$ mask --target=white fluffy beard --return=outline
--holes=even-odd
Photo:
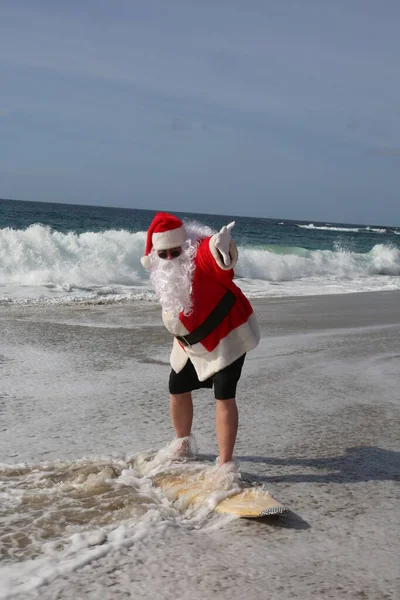
[[[178,257],[174,259],[163,259],[159,258],[157,252],[153,249],[150,254],[151,260],[150,278],[155,289],[158,298],[162,306],[163,310],[176,316],[183,312],[186,316],[192,313],[193,303],[191,295],[192,283],[195,267],[194,260],[197,250],[197,244],[189,241],[182,248],[182,254]]]

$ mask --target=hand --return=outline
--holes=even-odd
[[[221,254],[224,262],[225,266],[229,266],[231,262],[231,258],[229,253],[231,237],[231,231],[235,224],[235,220],[226,226],[222,227],[219,233],[216,234],[215,239],[215,245]]]

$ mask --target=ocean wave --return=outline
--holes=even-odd
[[[127,300],[154,299],[147,272],[142,267],[140,261],[145,244],[145,232],[132,233],[125,230],[109,230],[97,233],[61,233],[36,223],[24,230],[0,229],[0,302],[64,302],[85,301],[97,303]],[[340,283],[382,276],[391,279],[391,287],[399,286],[400,264],[400,250],[394,246],[386,244],[377,244],[368,253],[358,253],[343,249],[335,250],[309,250],[299,247],[269,245],[264,247],[246,246],[239,248],[239,261],[235,271],[236,277],[241,280],[250,296],[256,286],[258,295],[271,295],[271,285],[285,282],[300,283],[318,280],[319,288],[324,289],[324,285],[333,280]],[[372,287],[379,288],[379,284],[375,281]],[[297,294],[294,286],[291,293]]]
[[[357,233],[361,230],[358,228],[347,228],[343,227],[327,226],[317,226],[312,223],[311,223],[307,225],[297,224],[297,228],[298,227],[302,229],[317,230],[329,231],[342,232],[353,232]]]
[[[78,234],[71,232],[65,234],[35,223],[23,231],[7,228],[0,231],[0,284],[38,285],[50,287],[62,286],[67,293],[72,288],[92,288],[96,286],[125,285],[130,286],[140,284],[143,278],[143,270],[139,261],[145,245],[145,232],[131,233],[125,230],[108,230],[99,233],[89,232]]]
[[[335,276],[340,278],[351,279],[362,277],[382,275],[400,276],[400,250],[390,245],[377,244],[367,253],[358,253],[343,251],[294,249],[293,253],[279,254],[269,251],[246,248],[241,250],[240,259],[237,270],[237,275],[252,279],[263,279],[269,281],[285,281],[301,279],[311,277],[318,277]]]
[[[366,232],[367,231],[375,233],[382,234],[388,233],[386,228],[379,228],[367,226],[367,227],[364,228]]]
[[[306,225],[304,224],[297,224],[297,227],[304,229],[312,230],[316,230],[337,232],[341,232],[360,233],[358,232],[366,233],[387,234],[388,232],[387,228],[372,227],[370,226],[352,228],[336,226],[325,225],[317,226],[312,223]],[[393,233],[397,233],[395,230]]]

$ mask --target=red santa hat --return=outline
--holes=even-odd
[[[181,220],[177,217],[164,212],[158,212],[155,216],[148,230],[147,235],[145,254],[141,259],[141,263],[145,269],[149,269],[150,265],[150,259],[149,255],[152,249],[160,250],[164,250],[177,247],[182,246],[187,239],[187,234]]]

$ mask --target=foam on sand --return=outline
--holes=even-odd
[[[157,474],[168,472],[193,474],[193,464],[177,463],[173,460],[174,443],[166,446],[157,453],[144,453],[129,457],[84,459],[72,461],[34,464],[0,465],[1,509],[2,532],[0,538],[0,556],[4,565],[0,568],[0,599],[4,600],[34,590],[109,554],[135,545],[140,540],[150,539],[170,527],[187,529],[198,528],[207,525],[212,507],[206,501],[195,506],[169,502],[166,495],[157,485]],[[227,488],[222,497],[227,497],[230,477],[220,477],[217,483],[214,474],[208,483]],[[219,519],[220,526],[227,522],[226,518],[214,516],[213,525],[214,530]],[[198,473],[209,470],[203,463],[194,467]]]

